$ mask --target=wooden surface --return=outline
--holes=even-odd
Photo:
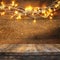
[[[24,60],[60,60],[60,44],[0,44],[0,60],[21,60],[19,59]]]
[[[60,44],[0,44],[0,52],[11,52],[24,53],[36,53],[47,52],[45,53],[52,52],[60,52]]]
[[[29,55],[23,55],[25,54],[21,55],[20,53],[0,53],[0,59],[3,60],[60,60],[60,54],[57,54],[57,53],[53,55],[52,54],[50,55],[43,55],[45,54],[41,55],[31,55],[27,54]]]

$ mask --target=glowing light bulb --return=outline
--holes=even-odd
[[[60,1],[58,1],[58,4],[60,4]]]
[[[5,12],[1,12],[1,16],[5,15]]]
[[[46,11],[44,10],[42,10],[43,15]]]
[[[13,0],[11,5],[14,6],[15,5],[15,1]]]
[[[53,13],[51,13],[51,16],[53,16]]]
[[[1,2],[1,6],[2,4],[1,9],[3,9],[5,8],[5,5],[3,1]]]
[[[47,10],[50,12],[52,12],[52,9],[50,8]]]
[[[49,16],[50,20],[54,19],[50,16],[50,18]]]
[[[53,10],[56,11],[56,9]]]
[[[21,15],[19,15],[15,18],[17,19],[21,19]]]
[[[4,5],[4,2],[2,0],[1,5]]]
[[[30,11],[28,12],[32,11],[33,7],[32,9],[32,6],[29,6],[25,8],[25,11]]]
[[[34,12],[37,12],[40,8],[39,7],[35,7],[34,10]]]
[[[17,5],[19,4],[15,4],[15,7],[19,6]]]
[[[8,6],[9,11],[11,8],[11,6]]]
[[[18,14],[18,11],[16,11],[13,13]]]
[[[60,5],[58,4],[56,4],[55,7],[56,8]]]
[[[33,23],[36,23],[36,19],[35,20],[34,18]]]

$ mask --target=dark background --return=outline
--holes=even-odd
[[[35,3],[41,5],[41,4],[46,3],[48,5],[49,5],[55,1],[56,0],[14,0],[16,1],[23,4],[24,5],[23,3],[26,2],[24,3],[30,2],[28,3],[32,3],[34,4]],[[6,2],[7,3],[9,3],[13,0],[2,0]],[[0,2],[3,1],[1,0],[0,1]],[[34,2],[34,3],[33,3],[33,2]]]

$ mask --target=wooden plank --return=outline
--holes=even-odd
[[[13,52],[26,53],[33,53],[31,52],[35,53],[34,52],[40,53],[38,52],[60,52],[60,44],[0,44],[0,52]]]

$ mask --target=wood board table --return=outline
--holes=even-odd
[[[60,60],[60,44],[0,44],[0,59],[3,60]]]

